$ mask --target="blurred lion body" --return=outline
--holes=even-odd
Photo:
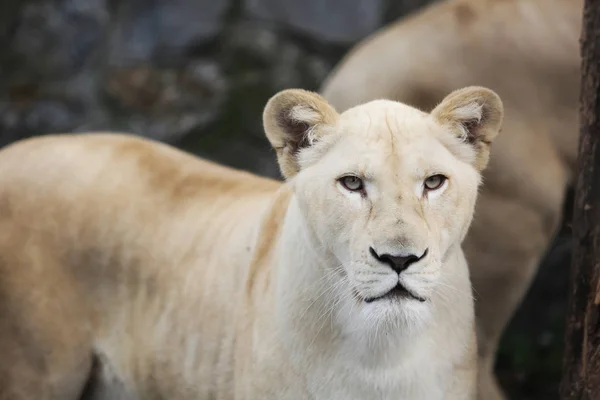
[[[356,104],[379,98],[388,98],[430,110],[448,91],[467,85],[483,85],[497,92],[503,99],[506,114],[502,134],[494,144],[488,169],[484,173],[484,185],[478,198],[474,220],[464,245],[477,298],[476,307],[480,361],[480,400],[503,399],[492,373],[498,342],[503,330],[530,284],[540,260],[550,243],[560,221],[565,190],[572,180],[577,154],[578,136],[579,40],[583,0],[455,0],[436,3],[377,32],[357,45],[338,65],[323,84],[321,91],[326,99],[341,111]]]

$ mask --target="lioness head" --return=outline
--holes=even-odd
[[[266,134],[277,154],[282,173],[293,188],[303,221],[315,244],[330,257],[344,283],[337,289],[346,295],[343,301],[355,302],[352,313],[366,319],[380,318],[386,320],[403,316],[408,320],[419,320],[428,315],[432,296],[443,283],[445,262],[452,249],[458,250],[471,222],[481,173],[488,161],[490,145],[500,130],[503,113],[501,100],[493,91],[479,87],[470,87],[450,93],[430,114],[394,101],[377,100],[352,108],[339,115],[319,94],[301,90],[285,90],[272,97],[267,104],[263,115]]]

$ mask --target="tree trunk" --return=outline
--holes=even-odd
[[[585,0],[581,41],[582,69],[581,94],[579,159],[573,219],[573,254],[571,276],[571,285],[568,310],[563,376],[561,384],[561,400],[600,400],[600,192],[600,0]]]

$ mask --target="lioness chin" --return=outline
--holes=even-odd
[[[265,107],[264,126],[287,182],[281,183],[203,161],[160,143],[118,134],[59,135],[23,141],[0,150],[0,399],[97,399],[347,400],[358,399],[472,399],[475,394],[476,352],[473,304],[469,276],[461,245],[471,221],[481,173],[487,163],[490,144],[500,129],[503,111],[499,97],[487,88],[471,87],[451,93],[429,114],[394,101],[373,101],[338,114],[320,95],[302,90],[286,90],[274,96]]]

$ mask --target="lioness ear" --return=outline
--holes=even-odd
[[[289,89],[280,92],[273,96],[266,104],[263,115],[263,122],[266,135],[272,146],[276,151],[281,171],[285,178],[291,178],[299,171],[298,154],[300,150],[311,146],[320,140],[327,130],[327,127],[332,125],[338,120],[338,113],[319,94],[299,89]]]
[[[457,90],[449,94],[431,113],[438,123],[447,128],[464,142],[472,146],[475,152],[474,166],[480,171],[486,167],[489,159],[490,145],[500,131],[503,118],[503,105],[499,96],[491,90],[481,87],[472,86]]]

